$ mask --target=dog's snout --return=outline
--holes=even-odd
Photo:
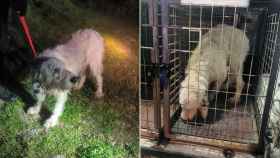
[[[36,83],[33,83],[32,89],[34,94],[38,94],[41,93],[41,87],[39,83],[38,82],[34,82]]]
[[[41,91],[39,89],[35,89],[32,91],[36,94],[37,94]]]
[[[40,88],[40,84],[37,82],[36,81],[33,85],[33,87],[37,89]]]

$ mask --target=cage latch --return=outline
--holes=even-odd
[[[155,63],[153,64],[152,73],[152,77],[153,79],[158,78],[159,78],[160,71],[160,67],[159,64]]]

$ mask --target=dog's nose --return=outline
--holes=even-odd
[[[185,124],[186,124],[190,121],[185,119],[181,117],[180,117],[181,121]]]
[[[33,90],[34,93],[37,94],[40,92],[39,89],[37,89]]]

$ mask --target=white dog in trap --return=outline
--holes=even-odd
[[[249,40],[243,31],[228,25],[218,25],[209,32],[202,36],[200,43],[192,53],[185,71],[186,77],[181,83],[179,95],[179,101],[182,107],[181,118],[184,120],[192,120],[194,116],[198,113],[205,119],[207,118],[209,101],[208,100],[208,88],[211,83],[215,83],[216,90],[220,90],[226,79],[229,85],[236,84],[236,90],[234,98],[230,98],[230,102],[237,103],[239,102],[240,97],[244,84],[242,77],[243,68],[243,64],[249,50]]]
[[[44,51],[36,59],[32,69],[32,87],[33,93],[37,99],[37,104],[29,108],[27,112],[29,114],[38,114],[47,95],[54,95],[57,99],[53,113],[46,121],[44,125],[47,128],[55,126],[64,109],[64,105],[67,99],[68,93],[73,89],[80,89],[83,85],[87,77],[96,79],[97,87],[95,94],[98,98],[103,96],[103,79],[102,75],[103,69],[104,41],[100,34],[91,29],[87,29],[83,30],[80,30],[73,34],[71,39],[65,43]]]

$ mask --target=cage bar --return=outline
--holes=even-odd
[[[159,61],[158,42],[157,37],[158,39],[158,2],[155,0],[150,0],[145,4],[146,6],[142,8],[142,23],[141,27],[142,32],[141,39],[141,50],[146,50],[148,55],[149,56],[143,56],[143,52],[141,55],[141,70],[142,70],[141,74],[144,78],[141,78],[141,92],[143,91],[145,93],[141,93],[141,135],[144,137],[150,137],[148,138],[158,137],[159,133],[159,129],[161,124],[161,120],[160,113],[161,115],[160,102],[160,92],[159,69]],[[145,37],[150,35],[145,35],[145,33],[151,34],[150,40],[145,39]],[[152,91],[152,95],[148,93],[149,90]],[[149,60],[149,66],[145,60]],[[148,88],[147,84],[150,84],[150,87]],[[147,65],[149,68],[149,70],[146,69]]]
[[[217,6],[212,3],[211,5],[183,5],[177,0],[158,0],[158,11],[156,17],[158,17],[158,37],[152,40],[157,40],[158,50],[157,57],[159,65],[159,78],[158,83],[159,87],[158,91],[153,93],[159,93],[159,103],[162,108],[156,108],[160,113],[163,109],[162,117],[163,121],[159,128],[163,128],[164,137],[169,138],[170,142],[203,144],[221,148],[228,148],[245,151],[256,151],[263,144],[269,118],[270,111],[278,73],[279,61],[279,43],[278,39],[279,29],[279,12],[272,10],[269,5],[261,5],[254,3],[250,4],[250,7],[243,7],[224,5]],[[201,41],[205,34],[210,32],[210,39],[212,35],[212,30],[219,24],[221,25],[220,38],[221,42],[234,40],[236,28],[242,31],[244,41],[247,35],[250,42],[250,50],[244,63],[244,69],[237,72],[232,71],[228,69],[226,74],[228,79],[231,77],[240,77],[245,83],[242,92],[235,92],[236,84],[225,81],[220,89],[215,83],[204,84],[198,79],[208,71],[200,61],[197,67],[186,69],[195,48],[200,49],[205,46]],[[188,75],[192,75],[190,71],[196,72],[198,81],[187,88],[188,92],[205,93],[210,101],[208,109],[208,115],[206,119],[197,116],[187,122],[180,119],[181,107],[179,103],[179,93],[181,81]],[[242,96],[239,104],[236,100],[232,103],[228,102],[237,94]],[[232,30],[229,35],[225,35],[224,26],[231,26]],[[207,46],[213,49],[215,41],[210,41]],[[227,63],[229,67],[233,59],[229,55]],[[216,53],[223,53],[222,50],[216,49]],[[234,49],[231,41],[229,49]],[[157,120],[161,120],[160,116]]]

